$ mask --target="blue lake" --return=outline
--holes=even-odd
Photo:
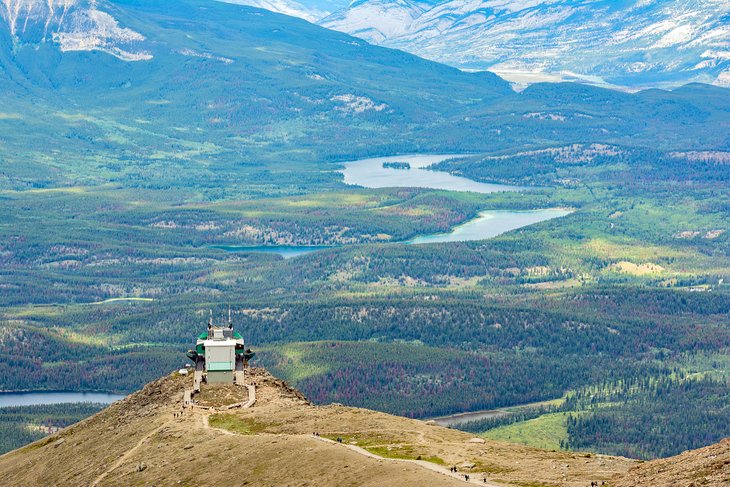
[[[456,154],[444,155],[412,155],[381,157],[348,162],[344,163],[343,175],[345,184],[373,188],[400,187],[411,187],[484,193],[503,191],[527,191],[531,188],[506,185],[482,183],[440,171],[433,171],[425,168],[444,160],[463,156]],[[482,240],[495,237],[503,233],[543,221],[567,215],[571,211],[560,209],[544,209],[531,211],[483,211],[477,217],[443,234],[423,235],[406,242],[392,242],[396,243],[419,244]],[[232,252],[252,252],[275,253],[287,259],[333,247],[323,246],[248,246],[218,245],[213,247]],[[388,162],[407,162],[411,169],[398,169],[382,166]]]
[[[503,233],[537,223],[570,214],[571,210],[557,209],[544,209],[542,210],[520,211],[485,211],[480,213],[478,217],[456,227],[447,233],[426,235],[419,236],[405,242],[391,242],[394,243],[404,243],[414,245],[436,243],[472,241],[484,240],[495,237]],[[329,246],[221,246],[214,247],[231,252],[256,252],[275,253],[280,255],[286,259],[333,247]]]
[[[572,211],[561,209],[546,209],[542,210],[522,211],[482,211],[479,216],[453,229],[448,233],[420,236],[408,241],[409,244],[420,244],[482,240],[492,238],[509,231],[517,229],[540,222],[568,215]]]
[[[465,177],[455,176],[443,171],[433,171],[425,168],[444,160],[464,156],[456,154],[444,155],[411,155],[380,157],[348,162],[344,163],[344,168],[342,172],[346,184],[369,188],[410,187],[483,193],[491,193],[501,191],[523,191],[529,189],[524,187],[476,182]],[[388,162],[406,162],[410,165],[410,169],[383,168],[383,164]]]
[[[0,407],[26,406],[83,402],[88,402],[108,404],[124,398],[126,396],[116,394],[93,392],[6,392],[0,394]]]

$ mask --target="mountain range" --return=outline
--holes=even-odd
[[[302,16],[329,28],[349,33],[373,43],[404,50],[423,57],[465,69],[492,70],[520,85],[538,81],[577,80],[598,84],[636,89],[651,87],[670,87],[696,81],[724,86],[730,85],[730,3],[720,0],[529,0],[515,1],[493,0],[356,0],[322,16],[323,3],[310,4],[304,0],[295,8],[308,13]],[[240,1],[265,8],[278,8],[253,0]]]
[[[182,0],[174,2],[126,0],[104,1],[70,0],[59,3],[36,0],[14,0],[2,3],[0,29],[0,88],[5,93],[0,123],[4,136],[2,186],[13,189],[104,182],[147,187],[181,186],[187,177],[191,187],[210,186],[210,192],[244,176],[265,190],[278,183],[277,191],[302,192],[302,185],[325,184],[321,167],[311,164],[375,154],[429,151],[492,151],[570,143],[645,143],[671,150],[723,148],[727,145],[725,89],[694,84],[673,92],[650,90],[634,95],[567,83],[540,84],[516,94],[505,80],[489,72],[470,73],[397,50],[373,46],[360,39],[289,16],[250,7],[203,0]],[[683,120],[681,139],[677,137],[677,120]],[[62,165],[48,154],[64,154]],[[283,170],[283,160],[297,165]]]
[[[268,159],[297,161],[296,178],[308,173],[305,161],[314,159],[312,147],[342,147],[338,141],[348,140],[347,149],[370,150],[374,132],[383,144],[399,143],[409,131],[442,122],[465,109],[483,107],[491,100],[513,93],[507,82],[490,73],[470,74],[402,52],[369,45],[365,41],[291,17],[253,8],[203,0],[159,1],[67,1],[61,7],[42,1],[21,0],[4,4],[0,24],[0,88],[3,92],[2,114],[5,178],[10,178],[12,187],[45,184],[25,171],[56,151],[64,154],[64,164],[43,172],[45,181],[90,181],[111,173],[114,180],[150,181],[150,171],[178,179],[188,174],[198,188],[202,180],[214,185],[245,170],[264,175],[268,186],[277,176],[261,165]],[[280,172],[283,186],[297,186]],[[160,169],[184,166],[183,172]],[[208,161],[203,164],[189,164],[191,160]]]

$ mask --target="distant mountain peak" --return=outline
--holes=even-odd
[[[326,27],[346,32],[374,43],[385,43],[388,39],[395,38],[406,34],[410,31],[412,23],[426,12],[426,6],[414,1],[404,0],[388,0],[384,1],[362,0],[354,0],[347,9],[336,13],[321,20],[320,24]]]
[[[587,81],[596,84],[626,86],[635,88],[675,86],[694,81],[730,87],[730,2],[722,0],[696,0],[689,2],[674,0],[638,0],[617,2],[612,0],[435,0],[355,0],[319,20],[320,25],[354,35],[374,43],[407,51],[426,58],[465,69],[492,70],[509,79],[529,82],[558,79]],[[320,0],[299,0],[301,9]]]
[[[294,0],[218,0],[223,2],[260,8],[279,13],[291,16],[302,18],[310,22],[316,23],[319,20],[329,15],[330,10],[323,10],[319,6],[312,4],[306,6]]]

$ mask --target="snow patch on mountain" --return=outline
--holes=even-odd
[[[229,3],[248,6],[265,9],[271,11],[291,16],[302,18],[310,22],[316,22],[330,13],[320,10],[315,7],[307,7],[295,1],[279,0],[219,0],[225,3]]]
[[[436,0],[356,0],[349,7],[320,20],[321,25],[360,37],[371,42],[408,51],[423,57],[466,69],[489,69],[499,73],[531,74],[546,73],[559,76],[574,72],[579,80],[600,80],[599,84],[636,87],[671,86],[697,81],[726,85],[730,60],[724,53],[730,52],[730,2],[726,0],[627,0],[619,2],[612,0]]]
[[[405,0],[396,0],[385,2],[370,2],[366,0],[353,2],[348,9],[338,14],[334,14],[323,19],[320,24],[330,29],[345,31],[352,33],[369,42],[380,43],[387,40],[407,33],[413,21],[424,13],[424,9],[418,5]]]
[[[725,70],[727,71],[724,71],[717,77],[716,82],[717,85],[730,88],[730,70]]]

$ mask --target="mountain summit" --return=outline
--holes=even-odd
[[[461,485],[467,476],[478,485],[524,485],[529,482],[582,486],[626,471],[634,462],[620,458],[548,451],[485,440],[425,422],[335,404],[321,407],[312,405],[298,392],[262,369],[253,369],[246,381],[255,384],[256,403],[245,409],[239,405],[248,399],[246,388],[230,384],[204,385],[193,407],[183,408],[184,390],[192,385],[193,377],[173,374],[154,382],[98,414],[45,439],[0,457],[0,475],[7,485],[397,485]]]
[[[185,406],[185,390],[192,386],[193,376],[176,373],[163,377],[92,417],[44,439],[0,457],[0,476],[7,485],[323,485],[364,485],[381,486],[462,485],[468,475],[469,483],[492,486],[545,485],[580,486],[603,481],[618,485],[641,485],[653,478],[651,485],[667,485],[685,478],[701,478],[706,469],[709,480],[728,477],[728,442],[676,457],[690,468],[667,468],[675,459],[640,464],[624,458],[567,452],[555,452],[479,438],[463,432],[440,427],[435,424],[342,405],[314,406],[299,392],[262,369],[253,368],[247,376],[247,383],[255,388],[253,406],[248,388],[230,384],[204,384],[192,407]]]

